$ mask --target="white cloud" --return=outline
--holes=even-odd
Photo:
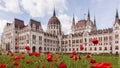
[[[70,33],[71,32],[71,28],[73,17],[71,16],[66,15],[68,14],[59,14],[58,17],[61,23],[62,27],[62,29],[65,33],[66,34]],[[75,21],[77,22],[78,21],[78,17],[76,15],[75,17]]]
[[[9,23],[9,21],[2,19],[4,20],[0,20],[0,35],[2,33],[5,26],[8,21]]]
[[[47,29],[47,25],[43,24],[45,25],[42,25],[43,30],[46,31]]]
[[[47,14],[51,14],[53,12],[53,8],[56,7],[56,9],[62,9],[58,11],[62,11],[61,10],[63,11],[67,9],[66,4],[66,0],[30,0],[32,1],[26,0],[21,0],[21,5],[25,11],[31,15],[33,17],[43,17]]]
[[[18,13],[20,12],[20,9],[18,0],[1,0],[0,3],[3,3],[1,4],[0,5],[0,10],[9,12]]]

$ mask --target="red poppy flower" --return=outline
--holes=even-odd
[[[17,56],[13,57],[13,60],[20,60],[22,58],[20,56]]]
[[[92,57],[88,54],[87,53],[86,58],[90,58]]]
[[[46,61],[52,62],[54,60],[52,59],[53,57],[52,53],[48,53],[46,59],[48,60]]]
[[[20,47],[18,45],[14,47],[17,49]]]
[[[81,44],[80,46],[80,50],[83,50],[84,48]]]
[[[10,56],[14,56],[14,53],[10,53]]]
[[[52,62],[53,60],[52,61],[52,56],[48,55],[47,57],[47,61]]]
[[[94,38],[93,40],[92,38],[92,43],[94,44],[98,44],[99,41],[98,40]]]
[[[29,64],[30,64],[30,60],[26,60],[26,63]]]
[[[78,59],[77,56],[74,55],[73,58],[73,60],[77,60]]]
[[[74,51],[73,50],[72,54],[75,55],[78,53]]]
[[[53,56],[52,53],[49,52],[47,55],[49,56]]]
[[[22,50],[21,54],[25,54],[24,50],[23,52]]]
[[[78,58],[76,59],[81,59],[81,57],[79,56],[75,56]]]
[[[112,65],[110,63],[104,62],[102,63],[97,63],[97,64],[93,66],[93,65],[89,67],[92,68],[112,68]]]
[[[42,68],[47,68],[44,66],[42,66]]]
[[[27,44],[25,47],[26,50],[30,50],[30,48]]]
[[[30,55],[28,56],[32,56],[35,55],[31,52],[27,53]]]
[[[72,57],[75,55],[71,54],[69,56],[70,58],[74,58]]]
[[[20,57],[23,59],[25,59],[25,56]]]
[[[53,68],[53,66],[48,67],[51,68]]]
[[[35,52],[35,56],[38,57],[40,56],[40,52]]]
[[[35,67],[38,68],[40,68],[40,66]]]
[[[59,65],[59,68],[67,68],[66,64],[63,62],[62,61]]]
[[[90,59],[90,63],[96,63],[96,60],[92,59]]]
[[[6,64],[0,64],[0,68],[6,68]]]
[[[12,63],[16,66],[20,66],[20,63],[18,62],[14,62]]]

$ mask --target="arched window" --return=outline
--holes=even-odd
[[[107,47],[105,47],[104,50],[107,50]]]
[[[94,50],[96,51],[97,49],[95,46]]]
[[[32,48],[32,52],[35,52],[36,51],[36,47],[34,45]]]
[[[99,47],[99,50],[102,50],[102,47]]]
[[[118,50],[120,48],[117,46],[115,46],[115,50]]]

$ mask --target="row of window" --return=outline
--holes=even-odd
[[[83,40],[85,42],[89,42],[87,41],[91,42],[92,38],[88,38],[90,39],[88,41],[85,37],[85,39],[81,39],[73,40],[67,40],[62,42],[62,44],[67,44],[72,42],[73,43],[83,43]],[[110,35],[109,37],[107,36],[105,37],[99,37],[98,40],[101,41],[109,41],[107,40],[112,41],[112,37]],[[119,36],[120,35],[115,35],[115,39],[117,39]]]
[[[80,48],[68,48],[70,49],[65,48],[61,48],[62,51],[79,51],[79,49]],[[44,50],[47,51],[53,51],[51,50],[55,51],[58,51],[60,49],[58,48],[50,48],[44,47]],[[108,49],[106,46],[105,48],[99,47],[99,50],[109,50]],[[95,46],[95,48],[90,48],[89,51],[93,51],[91,50],[97,51],[98,50]],[[83,51],[87,51],[87,49],[86,47]],[[110,50],[112,50],[111,47]],[[83,50],[80,50],[81,51]]]
[[[36,35],[32,35],[32,39],[35,40],[36,40]],[[39,40],[42,40],[42,36],[39,36]]]

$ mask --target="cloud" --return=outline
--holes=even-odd
[[[20,12],[20,9],[18,0],[1,0],[0,3],[0,10],[9,12],[18,13]]]
[[[43,30],[46,31],[47,29],[47,25],[43,24],[45,25],[42,25]]]
[[[60,21],[62,26],[62,30],[63,30],[65,34],[67,34],[71,32],[71,28],[72,22],[73,17],[66,14],[59,14],[58,17]],[[76,15],[75,17],[76,23],[78,21],[78,17]]]
[[[21,6],[23,7],[24,11],[31,15],[33,17],[43,17],[47,14],[52,14],[54,6],[56,9],[62,9],[58,11],[62,11],[61,10],[63,11],[67,9],[66,4],[66,0],[30,0],[32,1],[26,0],[21,0]]]
[[[2,33],[5,26],[7,22],[10,22],[8,21],[3,19],[1,20],[0,21],[0,35]]]

